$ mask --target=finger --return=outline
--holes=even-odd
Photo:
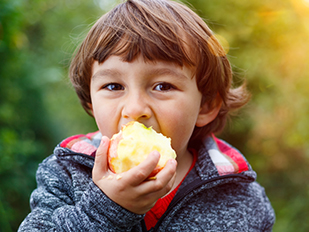
[[[157,165],[159,161],[160,157],[160,155],[158,151],[154,151],[150,153],[146,159],[137,166],[132,168],[128,171],[126,176],[130,177],[130,179],[128,179],[128,184],[129,182],[132,186],[136,186],[138,185],[147,179],[147,178],[155,168]]]
[[[170,159],[162,170],[156,175],[156,179],[154,180],[150,180],[144,183],[141,187],[143,192],[152,192],[157,194],[161,196],[158,197],[161,197],[167,193],[171,190],[174,184],[176,176],[176,170],[177,164],[176,160],[172,159]]]
[[[167,180],[172,178],[172,176],[176,174],[177,162],[175,159],[169,159],[166,164],[164,168],[156,175],[157,179],[162,179]]]
[[[167,166],[168,164],[167,168],[170,169],[166,172],[169,174],[165,175],[163,174],[165,173],[161,173],[161,175],[168,176],[172,175],[172,176],[163,190],[161,191],[163,196],[169,192],[173,189],[174,185],[176,178],[176,172],[177,164],[176,160],[172,159],[168,161]],[[160,175],[156,178],[160,179],[161,177]],[[169,178],[170,177],[167,177],[167,181]],[[167,169],[163,170],[166,171]]]
[[[105,136],[103,136],[101,140],[101,142],[96,152],[94,165],[93,170],[93,178],[102,178],[103,175],[108,171],[108,167],[107,154],[109,146],[109,138]]]

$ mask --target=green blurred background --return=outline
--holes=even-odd
[[[309,4],[309,0],[191,0],[190,3],[207,22],[225,46],[234,69],[236,86],[245,79],[253,96],[249,105],[236,116],[232,117],[225,130],[220,136],[239,148],[245,155],[258,174],[258,180],[265,188],[275,210],[277,219],[274,228],[275,232],[296,231],[309,231],[309,168],[309,122],[307,118],[309,114],[308,94],[309,90]],[[30,212],[29,197],[32,190],[36,187],[35,172],[39,163],[52,152],[55,145],[67,136],[97,130],[94,121],[83,110],[68,80],[68,67],[72,53],[94,21],[103,13],[117,3],[113,0],[0,0],[0,231],[16,231],[23,218]]]

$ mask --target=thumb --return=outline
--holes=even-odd
[[[97,180],[102,178],[108,170],[108,166],[107,155],[109,147],[109,138],[105,136],[103,136],[101,140],[101,142],[96,152],[94,165],[93,170],[93,177],[94,181],[95,179]]]

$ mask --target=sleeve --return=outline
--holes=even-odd
[[[110,199],[91,181],[87,185],[85,189],[81,194],[81,199],[75,202],[73,195],[67,190],[73,187],[70,181],[70,174],[65,170],[58,169],[56,172],[53,165],[53,169],[45,164],[40,166],[37,172],[37,189],[34,190],[30,198],[31,212],[23,221],[18,230],[19,232],[30,231],[32,232],[37,231],[100,231],[142,231],[141,221],[144,215],[135,214],[125,209]]]

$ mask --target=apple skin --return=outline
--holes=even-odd
[[[171,139],[167,137],[160,133],[158,133],[150,127],[148,128],[144,125],[136,121],[132,121],[121,127],[123,128],[111,138],[110,144],[108,152],[108,159],[109,167],[111,171],[118,174],[125,172],[134,167],[138,165],[147,158],[152,151],[157,150],[160,154],[160,159],[156,167],[148,177],[154,177],[159,171],[163,169],[169,159],[176,159],[176,152],[172,149],[171,144]]]

